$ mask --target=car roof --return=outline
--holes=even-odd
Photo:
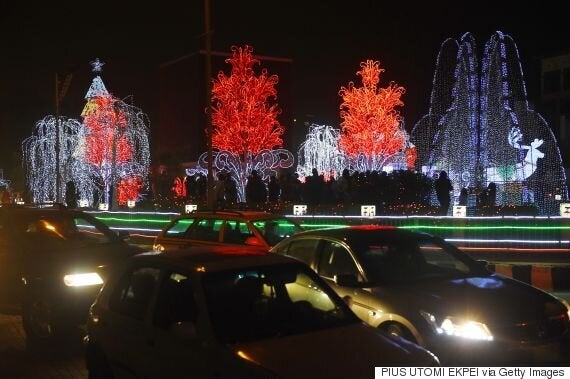
[[[194,218],[198,217],[207,218],[213,218],[217,217],[228,218],[239,218],[249,220],[271,219],[273,218],[284,217],[283,215],[271,213],[260,211],[234,211],[224,210],[222,211],[195,211],[191,213],[181,215],[176,217],[175,219]]]
[[[292,263],[298,262],[293,259],[275,254],[271,254],[247,247],[198,246],[185,249],[171,250],[167,250],[159,252],[148,252],[136,255],[133,259],[158,261],[183,268],[205,272],[211,272],[275,264]]]
[[[427,233],[399,229],[393,226],[385,225],[354,225],[352,226],[347,226],[322,229],[317,229],[305,231],[295,234],[292,238],[307,236],[324,236],[341,240],[353,241],[365,237],[372,235],[372,234],[377,237],[389,239],[411,238],[434,237]]]

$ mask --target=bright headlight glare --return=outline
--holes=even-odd
[[[487,326],[483,323],[470,320],[451,317],[447,317],[439,324],[434,316],[429,313],[422,311],[421,314],[435,330],[439,334],[476,340],[493,341],[493,336]]]
[[[103,281],[99,274],[95,273],[83,273],[79,274],[71,274],[65,275],[63,279],[66,286],[72,287],[76,287],[96,285],[103,284]]]

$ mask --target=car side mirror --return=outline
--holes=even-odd
[[[333,279],[335,283],[339,286],[346,287],[353,287],[357,285],[358,283],[357,277],[353,274],[341,274],[339,275],[335,275]]]
[[[264,246],[264,245],[260,239],[254,236],[249,236],[245,241],[245,245],[252,246]]]
[[[126,230],[119,230],[117,233],[118,237],[123,240],[125,240],[129,238],[130,237],[130,233]]]
[[[172,335],[176,338],[180,340],[191,340],[197,338],[197,333],[195,323],[191,321],[184,321],[178,322],[172,324],[169,330]]]

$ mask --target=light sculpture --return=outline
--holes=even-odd
[[[431,175],[445,169],[453,182],[456,196],[462,187],[481,190],[492,182],[496,184],[497,194],[495,201],[497,205],[536,205],[542,214],[558,214],[560,202],[568,198],[566,179],[557,142],[550,128],[542,116],[529,107],[524,79],[516,44],[511,37],[498,31],[494,33],[485,46],[480,73],[477,64],[475,41],[471,34],[465,33],[459,42],[448,39],[442,45],[437,61],[429,112],[415,126],[412,132],[412,140],[419,148],[418,159],[424,173]]]
[[[96,75],[86,95],[87,102],[82,113],[84,129],[84,138],[81,142],[83,151],[79,154],[83,169],[88,172],[91,179],[87,179],[88,184],[80,187],[96,187],[99,198],[93,199],[93,190],[89,198],[95,201],[102,201],[108,204],[112,203],[111,190],[115,187],[118,205],[123,205],[129,200],[136,200],[141,189],[146,185],[150,161],[150,152],[148,138],[148,117],[138,108],[114,97],[108,93],[99,75]],[[102,64],[98,59],[92,63],[94,72],[99,74]],[[81,176],[86,179],[86,175]]]
[[[52,115],[45,117],[36,123],[32,135],[24,140],[22,144],[23,162],[26,173],[27,185],[30,191],[33,202],[44,202],[57,200],[55,177],[56,167],[56,128],[60,127],[60,160],[62,184],[74,179],[74,174],[72,169],[73,153],[77,150],[82,129],[81,123],[77,120],[60,116],[59,121]],[[60,198],[64,198],[65,186],[61,186]]]
[[[287,150],[279,148],[282,144],[281,136],[284,131],[276,116],[281,112],[274,101],[277,96],[275,86],[278,81],[277,75],[269,75],[265,68],[258,75],[253,67],[261,62],[252,56],[253,48],[247,45],[243,47],[232,46],[232,57],[225,60],[232,66],[229,76],[221,70],[213,81],[212,94],[212,123],[214,127],[212,138],[212,146],[217,150],[212,157],[214,167],[219,171],[228,171],[236,183],[239,201],[245,201],[245,187],[252,170],[257,170],[265,181],[278,168],[292,167],[294,156]],[[207,167],[207,153],[203,153],[198,162],[203,167]]]
[[[378,61],[368,60],[360,64],[361,70],[357,72],[362,81],[362,87],[356,87],[354,82],[350,82],[347,87],[342,86],[338,94],[344,99],[340,107],[341,126],[340,149],[349,157],[351,167],[357,171],[379,171],[389,163],[397,168],[406,168],[406,160],[411,164],[415,154],[410,152],[406,156],[406,150],[416,148],[408,143],[409,137],[403,126],[403,121],[397,108],[403,106],[401,96],[405,93],[405,89],[391,81],[386,88],[378,88],[381,74],[384,70]]]
[[[330,176],[339,175],[348,165],[347,158],[344,153],[339,150],[340,130],[327,125],[321,125],[313,124],[309,126],[309,131],[305,140],[300,147],[298,153],[298,163],[296,171],[302,181],[306,176],[311,176],[313,168],[316,168],[318,172],[324,174],[325,180],[329,180]]]
[[[87,102],[81,114],[83,122],[61,116],[58,123],[54,116],[47,116],[36,123],[34,134],[23,142],[22,146],[28,186],[34,202],[42,202],[56,199],[55,178],[53,174],[56,170],[55,148],[56,142],[56,127],[60,129],[60,153],[59,160],[62,183],[74,182],[79,198],[92,205],[98,202],[110,204],[110,189],[115,187],[119,206],[130,200],[136,200],[141,189],[146,185],[150,161],[150,152],[148,138],[148,118],[141,110],[109,94],[100,76],[96,75],[86,95]],[[94,72],[99,73],[103,64],[98,59],[92,62]],[[65,198],[65,186],[61,186],[61,198]]]

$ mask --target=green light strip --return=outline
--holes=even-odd
[[[444,230],[526,230],[570,230],[570,225],[545,226],[504,225],[495,225],[483,226],[479,225],[463,226],[435,225],[393,225],[393,226],[404,229]],[[156,223],[165,224],[171,221],[168,219],[146,218],[127,218],[111,217],[97,216],[98,219],[109,222],[134,223]],[[302,226],[309,229],[324,228],[332,228],[344,226],[349,224],[342,224],[318,223],[314,224],[302,223]]]
[[[570,226],[520,226],[504,225],[482,226],[446,226],[424,225],[402,225],[397,228],[408,229],[425,229],[458,230],[477,230],[500,229],[508,229],[533,230],[570,230]]]
[[[96,218],[105,221],[127,222],[134,223],[140,222],[143,223],[166,223],[170,222],[170,219],[134,219],[124,218],[108,217],[96,216]]]

